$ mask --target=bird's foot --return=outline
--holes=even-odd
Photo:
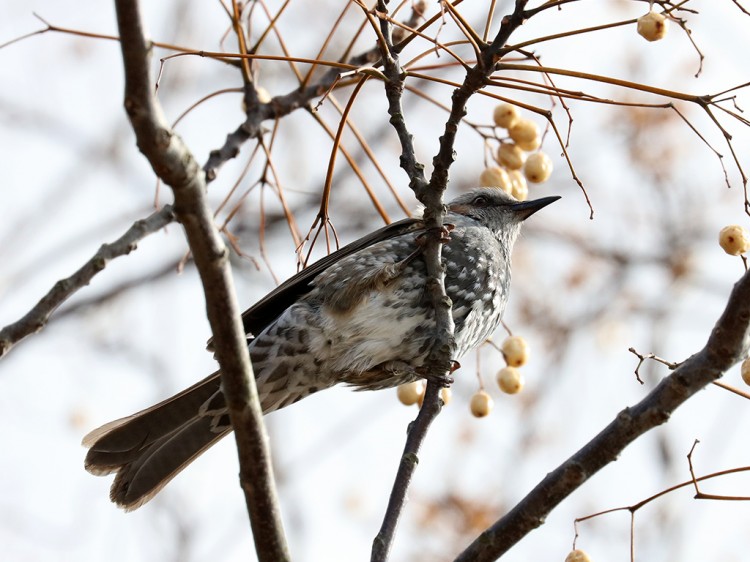
[[[451,241],[450,233],[455,229],[455,225],[450,223],[445,223],[440,227],[426,230],[418,235],[415,240],[420,247],[424,246],[426,239],[427,234],[430,232],[434,232],[437,230],[439,233],[439,241],[441,244],[445,244]]]
[[[450,375],[460,367],[460,363],[454,360],[451,360],[451,366],[448,373],[435,373],[422,366],[414,369],[415,373],[420,377],[428,381],[432,381],[437,383],[442,387],[448,387],[452,385],[455,379]]]

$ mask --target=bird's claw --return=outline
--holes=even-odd
[[[439,231],[439,241],[441,244],[445,244],[451,241],[450,233],[455,229],[455,224],[449,223],[445,223],[440,227],[436,228],[428,229],[418,235],[415,240],[420,246],[424,246],[427,234],[430,232]]]
[[[449,387],[454,383],[454,379],[451,375],[460,365],[455,361],[451,361],[451,367],[448,374],[436,373],[429,371],[423,367],[420,367],[416,369],[417,374],[429,382],[435,382],[442,387]]]
[[[440,243],[448,243],[451,239],[450,234],[455,228],[455,224],[449,223],[444,223],[440,231]]]

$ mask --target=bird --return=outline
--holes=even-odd
[[[391,388],[427,376],[422,368],[431,348],[435,331],[434,309],[426,294],[426,267],[419,248],[427,229],[421,216],[396,221],[339,249],[298,272],[243,313],[242,317],[263,414],[284,408],[320,390],[342,383],[363,391]],[[99,427],[85,436],[82,444],[88,448],[84,463],[86,471],[99,476],[115,473],[109,499],[129,512],[147,502],[192,461],[232,430],[218,370],[185,390],[149,408]],[[499,188],[475,188],[448,202],[444,222],[450,232],[442,248],[446,292],[452,303],[456,360],[486,340],[498,328],[508,299],[511,276],[511,252],[524,220],[560,197],[552,196],[520,202]]]

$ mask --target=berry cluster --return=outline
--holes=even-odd
[[[496,376],[496,381],[501,391],[508,394],[515,394],[521,391],[524,385],[524,380],[523,376],[518,368],[526,363],[529,357],[529,347],[524,338],[519,336],[510,336],[504,340],[501,349],[507,366],[499,370]],[[471,413],[476,417],[485,417],[491,412],[494,405],[492,398],[484,389],[480,389],[472,397],[470,404]]]
[[[518,368],[526,363],[529,357],[529,348],[525,339],[519,336],[510,336],[504,340],[501,349],[507,366],[499,370],[496,376],[497,384],[502,391],[508,394],[515,394],[521,391],[524,385],[524,380],[523,376]],[[416,404],[421,407],[426,389],[425,381],[419,380],[412,382],[397,386],[397,397],[402,404],[409,406]],[[485,417],[493,410],[494,402],[490,395],[481,388],[472,397],[470,403],[471,413],[476,417]],[[451,390],[447,388],[442,388],[440,396],[444,406],[451,401]]]
[[[542,183],[550,177],[552,170],[552,162],[545,153],[537,150],[541,143],[539,128],[533,121],[521,117],[517,107],[507,103],[497,105],[492,116],[496,126],[507,130],[508,138],[502,139],[494,156],[497,165],[488,167],[481,173],[479,182],[482,187],[496,187],[502,189],[520,201],[526,200],[528,193],[528,183]]]

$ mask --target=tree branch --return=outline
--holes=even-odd
[[[371,557],[371,562],[382,562],[387,560],[395,535],[396,528],[406,502],[406,495],[418,462],[418,454],[430,426],[441,410],[439,395],[440,388],[449,381],[455,351],[454,324],[452,314],[452,304],[446,293],[444,279],[444,269],[441,259],[445,210],[442,198],[448,183],[427,184],[424,174],[424,166],[417,159],[413,143],[413,135],[408,131],[401,101],[406,74],[401,68],[398,52],[394,48],[392,40],[392,25],[387,18],[387,0],[378,0],[377,13],[380,17],[379,23],[372,21],[380,43],[384,73],[386,77],[385,88],[391,124],[396,131],[402,148],[400,164],[409,177],[410,185],[416,196],[425,206],[425,221],[428,235],[424,241],[422,252],[426,267],[426,292],[435,311],[435,338],[424,366],[429,376],[423,404],[416,419],[407,429],[407,438],[382,525],[373,542]]]
[[[444,227],[445,210],[443,196],[448,184],[448,171],[455,158],[454,148],[457,129],[466,112],[466,105],[469,98],[485,85],[494,68],[496,57],[513,31],[524,22],[523,11],[528,0],[517,0],[513,14],[504,18],[500,29],[492,44],[481,46],[481,56],[475,66],[468,70],[462,86],[454,90],[450,113],[440,140],[439,151],[433,159],[433,172],[428,184],[424,176],[424,167],[416,158],[412,136],[408,130],[402,110],[401,98],[406,76],[399,63],[398,52],[393,46],[391,36],[391,25],[387,17],[387,1],[378,0],[376,15],[380,16],[380,27],[373,23],[379,40],[385,77],[385,90],[389,105],[390,122],[396,131],[402,148],[400,164],[409,177],[410,185],[419,201],[425,205],[425,224],[428,234],[424,242],[423,253],[427,271],[427,292],[435,311],[435,340],[425,363],[425,370],[430,373],[423,405],[416,420],[409,427],[407,440],[381,528],[373,543],[371,561],[378,562],[386,560],[392,544],[397,524],[406,501],[406,494],[418,461],[418,453],[430,425],[440,411],[439,390],[449,379],[455,351],[454,325],[452,315],[452,304],[445,290],[444,269],[441,259],[442,234]]]
[[[705,347],[680,365],[639,403],[620,412],[610,424],[581,449],[548,475],[521,501],[509,512],[481,534],[456,558],[456,562],[487,562],[496,560],[528,533],[541,525],[552,510],[596,472],[617,459],[626,446],[648,431],[666,422],[678,407],[707,385],[721,377],[725,371],[744,358],[750,350],[750,271],[735,284],[722,315],[713,329]]]
[[[206,183],[204,173],[180,138],[170,129],[155,97],[149,68],[150,46],[145,39],[137,0],[115,0],[125,75],[125,107],[142,153],[146,156],[155,172],[173,190],[175,215],[184,228],[204,289],[208,317],[214,337],[214,346],[221,371],[222,385],[235,433],[240,463],[240,481],[244,491],[259,561],[289,560],[275,488],[267,437],[233,284],[227,250],[213,222],[213,216],[205,198]]]
[[[103,244],[91,258],[73,274],[66,278],[59,280],[37,304],[19,320],[4,327],[0,332],[0,358],[25,337],[41,331],[47,324],[52,313],[81,287],[88,285],[95,275],[102,271],[112,259],[128,254],[135,249],[140,240],[166,226],[174,220],[173,206],[167,205],[147,218],[136,222],[119,238],[113,242]]]

